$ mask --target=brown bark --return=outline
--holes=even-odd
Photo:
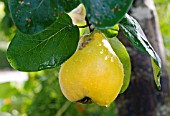
[[[148,39],[154,48],[161,58],[162,62],[162,66],[161,83],[162,87],[160,91],[158,90],[157,89],[154,82],[153,75],[150,58],[144,54],[136,50],[125,38],[121,32],[119,34],[119,38],[124,44],[127,48],[131,57],[132,66],[132,70],[131,81],[130,85],[126,92],[119,96],[116,102],[117,104],[118,112],[119,116],[168,116],[170,115],[170,111],[168,111],[169,101],[170,97],[169,78],[166,70],[167,66],[166,65],[166,61],[162,39],[159,27],[157,15],[155,7],[152,0],[136,0],[133,5],[130,11],[130,13],[134,18],[138,20],[138,21],[142,27]]]

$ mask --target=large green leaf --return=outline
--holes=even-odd
[[[12,18],[18,29],[22,32],[31,34],[39,32],[43,30],[55,21],[58,16],[64,11],[68,12],[69,11],[76,7],[79,3],[79,1],[77,0],[8,0],[10,10],[12,17]]]
[[[121,20],[119,24],[122,30],[128,39],[132,44],[135,47],[139,50],[145,53],[150,56],[153,60],[152,65],[153,67],[154,77],[157,87],[159,88],[161,87],[159,79],[160,79],[161,62],[160,58],[159,57],[147,39],[142,29],[137,21],[132,17],[127,14],[126,14],[124,18]],[[157,66],[155,69],[155,65]]]
[[[158,87],[160,88],[160,70],[161,68],[157,65],[156,64],[154,61],[154,60],[151,56],[151,61],[153,69],[155,82]]]
[[[87,16],[92,24],[97,28],[103,29],[104,28],[109,28],[116,24],[117,23],[122,19],[125,14],[129,9],[133,1],[134,0],[81,0],[85,6],[87,12]]]
[[[76,49],[78,43],[79,37],[79,31],[78,27],[73,25],[71,19],[68,15],[64,13],[49,27],[40,33],[32,35],[22,34],[24,33],[19,32],[15,35],[8,48],[7,53],[8,60],[13,67],[14,68],[21,71],[36,71],[50,68],[54,68],[62,63],[72,55]]]

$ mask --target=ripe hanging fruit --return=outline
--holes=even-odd
[[[59,81],[61,89],[65,97],[69,100],[74,102],[89,103],[93,102],[101,106],[109,106],[111,102],[113,102],[119,93],[121,89],[123,82],[124,75],[123,70],[123,66],[119,59],[114,52],[111,47],[105,36],[100,32],[99,31],[95,31],[89,35],[83,36],[79,42],[79,46],[76,52],[63,64],[62,65],[59,74]]]

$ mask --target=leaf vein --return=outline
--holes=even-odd
[[[45,42],[48,41],[60,32],[64,30],[65,29],[71,25],[67,25],[69,26],[66,26],[62,28],[57,32],[46,39],[42,41],[42,42],[38,44],[34,47],[30,49],[24,53],[19,56],[22,56],[33,50],[38,47]],[[45,45],[46,45],[46,44],[45,43]]]

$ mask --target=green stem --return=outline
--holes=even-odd
[[[71,102],[70,101],[66,101],[63,106],[59,109],[55,116],[62,116],[62,115],[67,109],[71,104]]]

